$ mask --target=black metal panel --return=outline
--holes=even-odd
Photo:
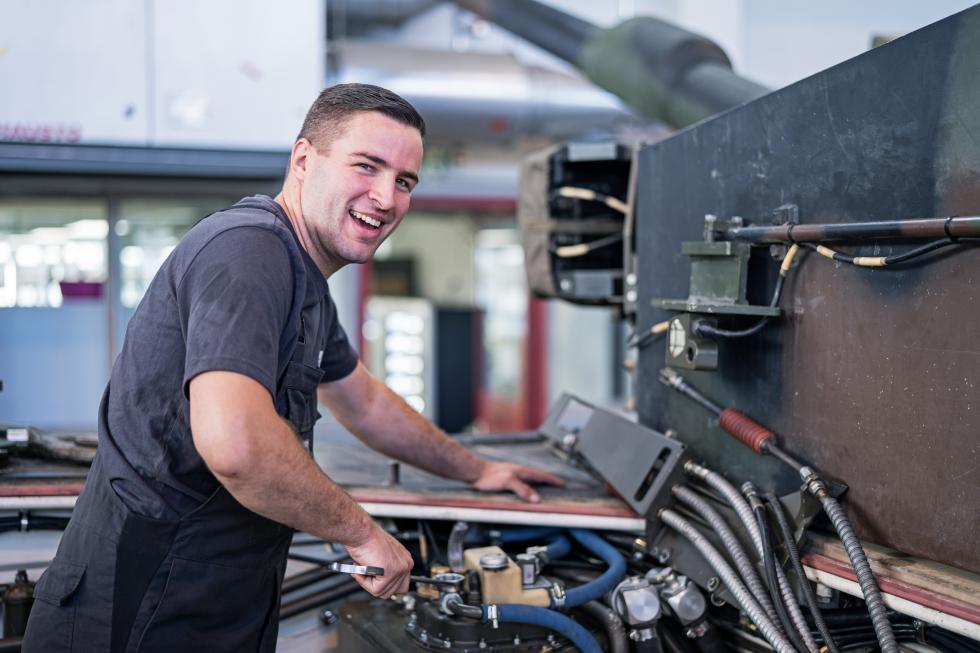
[[[946,252],[900,270],[858,269],[806,254],[790,274],[782,299],[783,319],[750,339],[720,342],[720,371],[687,373],[693,384],[723,405],[735,405],[783,435],[787,450],[850,484],[848,507],[862,537],[913,554],[980,571],[980,345],[980,248]],[[638,158],[639,329],[670,315],[650,306],[653,299],[687,296],[690,266],[681,252],[681,241],[701,239],[704,214],[764,221],[780,204],[796,203],[802,223],[847,222],[976,214],[980,209],[980,7],[973,8],[645,148]],[[640,353],[637,403],[643,423],[657,429],[676,428],[694,455],[738,481],[749,478],[783,493],[799,483],[770,460],[760,459],[724,435],[704,410],[656,382],[664,353],[659,342]],[[772,290],[777,267],[765,248],[758,248],[750,265],[749,300],[765,304]],[[886,255],[903,251],[908,244],[884,240],[880,246],[840,247],[849,252]]]

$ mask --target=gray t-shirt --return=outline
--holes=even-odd
[[[172,519],[193,510],[217,489],[218,483],[194,448],[189,425],[188,383],[198,374],[216,370],[236,372],[252,378],[268,390],[274,401],[281,392],[287,366],[299,340],[314,355],[312,366],[295,363],[324,382],[340,379],[353,372],[358,360],[343,331],[325,279],[295,238],[291,224],[279,205],[266,196],[253,196],[202,220],[186,234],[155,276],[128,326],[122,351],[117,359],[101,407],[99,457],[113,487],[131,510],[153,518]],[[297,302],[303,307],[302,315],[317,315],[315,332],[303,334]]]

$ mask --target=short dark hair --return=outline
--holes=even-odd
[[[370,84],[348,83],[327,87],[321,92],[308,111],[297,139],[306,138],[315,146],[325,147],[337,137],[348,120],[357,113],[369,111],[379,112],[407,126],[416,128],[424,138],[426,130],[424,120],[414,107],[402,97],[387,89]]]

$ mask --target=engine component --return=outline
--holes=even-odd
[[[635,642],[647,642],[658,639],[656,627],[661,615],[661,604],[655,587],[644,577],[631,577],[622,581],[612,592],[610,601],[620,618],[631,628],[629,636]]]
[[[522,570],[503,550],[495,546],[467,549],[464,553],[464,569],[476,571],[479,577],[483,604],[521,604],[542,607],[551,606],[551,599],[546,585],[528,588],[523,585]]]
[[[540,430],[563,455],[582,460],[615,489],[618,494],[640,515],[650,514],[670,500],[669,492],[663,491],[684,477],[680,465],[687,449],[683,443],[637,424],[611,412],[597,408],[569,394],[563,394],[552,408]],[[609,447],[610,440],[616,442],[616,446]]]

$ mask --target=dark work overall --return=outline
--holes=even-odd
[[[34,607],[22,649],[27,653],[93,652],[204,652],[213,653],[274,652],[278,630],[279,594],[292,530],[245,509],[221,486],[196,509],[174,521],[147,518],[131,512],[111,487],[98,454],[55,558],[36,585]],[[301,312],[296,349],[280,374],[276,398],[277,411],[292,423],[300,437],[309,447],[317,415],[315,393],[322,374],[318,362],[323,305],[318,303]]]

